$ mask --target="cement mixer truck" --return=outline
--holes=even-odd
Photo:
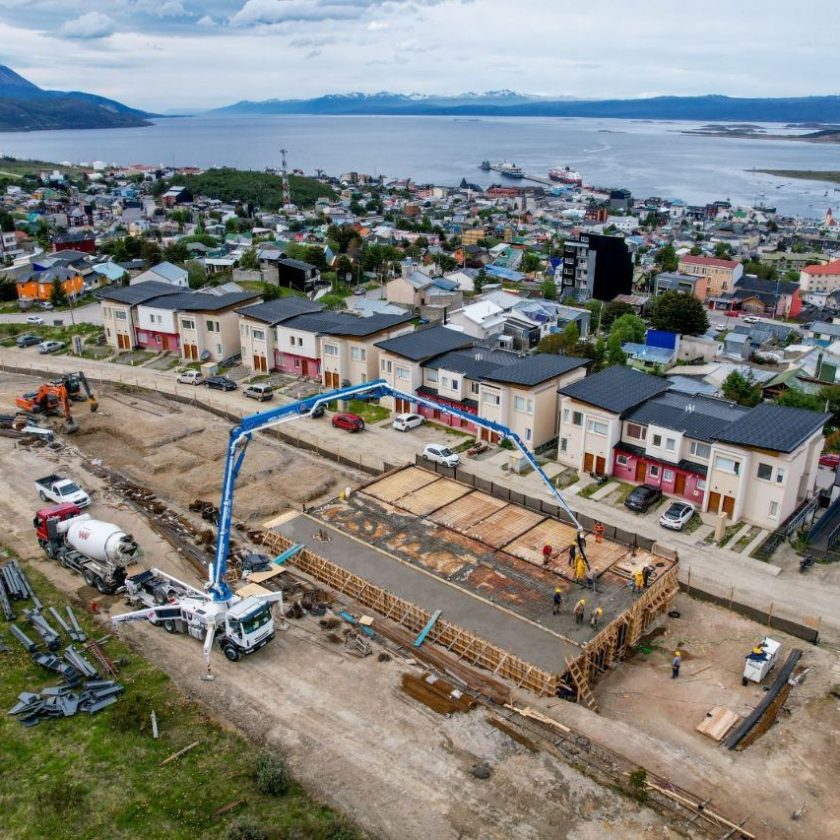
[[[67,503],[38,510],[33,521],[38,541],[48,557],[58,560],[61,565],[82,575],[86,583],[104,594],[112,594],[125,583],[126,569],[141,560],[142,552],[136,542],[117,525],[93,519],[90,515],[82,513],[78,505]]]

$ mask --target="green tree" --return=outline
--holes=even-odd
[[[621,316],[634,313],[633,307],[624,302],[618,301],[611,301],[603,305],[601,312],[601,329],[608,333],[614,321]]]
[[[673,290],[665,291],[655,299],[651,314],[651,320],[655,329],[689,335],[701,335],[707,330],[709,325],[707,311],[701,302],[693,296]]]
[[[207,284],[208,278],[207,272],[205,266],[201,263],[194,260],[186,262],[186,269],[188,273],[188,281],[190,289],[198,289],[203,287]]]
[[[672,272],[677,270],[679,261],[673,244],[669,243],[659,249],[656,255],[656,263],[661,271]]]
[[[800,408],[819,412],[823,411],[825,403],[818,394],[809,394],[794,388],[789,388],[784,391],[776,398],[775,402],[779,405],[795,408]]]
[[[623,365],[626,363],[627,357],[626,353],[622,350],[622,344],[621,335],[617,332],[610,335],[606,343],[606,366]]]
[[[539,342],[537,347],[538,353],[553,354],[558,355],[564,352],[565,348],[563,333],[551,333],[542,337]]]
[[[240,259],[239,263],[240,269],[252,271],[259,270],[259,259],[256,249],[250,248],[245,251]]]
[[[542,265],[542,261],[539,255],[531,251],[526,251],[523,256],[521,270],[527,274],[539,271]]]
[[[719,242],[715,244],[714,253],[715,257],[719,259],[731,259],[732,255],[731,246],[727,243]]]
[[[757,260],[750,260],[743,263],[744,273],[754,275],[765,280],[775,280],[778,275],[777,269],[771,265],[763,263]],[[798,272],[796,276],[798,280]]]
[[[745,376],[735,369],[727,377],[722,384],[721,391],[725,398],[740,405],[752,407],[761,402],[762,392],[760,384],[756,382],[751,374]]]
[[[600,325],[599,322],[602,317],[603,311],[603,303],[596,299],[592,299],[585,302],[583,305],[590,313],[590,332],[594,333],[598,330]]]
[[[700,244],[696,244],[691,247],[690,254],[693,256],[698,256],[702,255],[702,248],[698,245]]]
[[[542,284],[541,288],[544,299],[552,301],[556,300],[557,294],[557,288],[556,283],[552,280],[545,280]]]
[[[159,245],[156,241],[149,239],[143,239],[141,244],[140,253],[140,258],[150,266],[157,265],[163,261],[163,253]]]
[[[69,303],[67,294],[62,285],[61,281],[57,277],[52,281],[52,285],[50,295],[50,303],[55,307],[65,306]]]
[[[569,354],[576,348],[580,341],[580,334],[577,322],[573,321],[565,326],[562,334],[562,344],[564,353]]]
[[[474,289],[476,294],[480,294],[483,287],[488,282],[488,278],[486,273],[482,267],[479,271],[474,279]]]
[[[185,244],[179,241],[171,244],[166,247],[163,252],[164,259],[170,262],[177,263],[184,263],[190,258],[190,254]]]
[[[610,330],[610,336],[618,334],[622,343],[628,342],[639,343],[643,343],[646,331],[646,325],[643,319],[634,314],[624,314],[614,321]]]

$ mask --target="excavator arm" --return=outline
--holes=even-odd
[[[77,377],[87,396],[90,403],[90,409],[91,413],[95,413],[98,408],[98,403],[91,388],[84,372],[79,371]]]

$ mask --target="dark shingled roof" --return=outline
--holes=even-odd
[[[290,296],[245,307],[239,310],[239,314],[270,325],[274,325],[300,314],[320,312],[324,307],[305,298]]]
[[[174,286],[172,284],[156,281],[145,281],[132,286],[121,286],[107,287],[99,291],[97,295],[100,299],[133,305],[144,303],[154,298],[164,296],[177,295],[183,292],[182,288]]]
[[[389,314],[377,314],[365,317],[343,312],[322,311],[299,315],[284,322],[283,326],[307,332],[332,335],[364,337],[389,328],[409,322],[413,317],[408,314],[393,315]]]
[[[608,411],[622,415],[650,399],[668,390],[669,384],[667,380],[620,365],[615,365],[560,389],[559,393]]]
[[[497,369],[483,378],[489,380],[514,385],[533,386],[545,381],[586,365],[589,360],[584,358],[552,354],[537,354],[522,357],[512,364]]]
[[[177,295],[168,295],[159,299],[138,302],[154,307],[176,311],[189,312],[216,312],[260,297],[258,292],[235,292],[219,295],[197,292],[189,292],[181,290]]]
[[[456,350],[436,356],[423,363],[422,367],[432,370],[442,369],[463,374],[469,379],[478,380],[503,366],[511,365],[519,359],[518,355],[510,351],[493,350],[477,347]]]
[[[376,347],[414,361],[421,361],[446,352],[471,345],[475,341],[471,337],[443,326],[434,326],[429,328],[412,332],[408,334],[376,343]]]
[[[710,442],[714,439],[714,435],[748,412],[746,408],[718,399],[670,391],[650,400],[627,415],[626,420],[644,425],[652,424],[664,428],[683,433],[692,439]]]
[[[718,441],[788,453],[793,451],[816,432],[821,429],[830,418],[832,414],[763,403],[754,407],[742,417],[724,428],[714,437]]]

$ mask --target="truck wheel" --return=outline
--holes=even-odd
[[[102,594],[106,595],[111,594],[110,588],[106,583],[101,577],[97,576],[95,583],[96,589]]]
[[[48,500],[47,496],[46,495],[43,491],[39,491],[39,495],[42,501],[47,502]]]
[[[749,681],[747,677],[743,677],[742,680],[742,684],[743,686],[747,686]]]
[[[170,619],[165,619],[163,622],[163,627],[165,631],[171,634],[176,634],[177,630],[174,620]]]
[[[240,658],[240,653],[236,646],[231,643],[228,643],[223,646],[223,650],[224,654],[229,661],[234,662],[238,661]]]
[[[91,570],[85,569],[82,574],[86,584],[91,587],[96,588],[96,576]]]

